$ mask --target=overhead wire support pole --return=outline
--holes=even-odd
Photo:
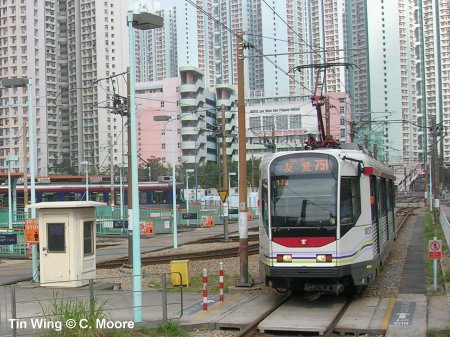
[[[127,171],[127,183],[128,187],[127,192],[127,197],[128,219],[130,213],[132,209],[132,174],[131,151],[131,134],[130,111],[130,99],[131,93],[130,86],[131,79],[130,72],[130,68],[127,68],[127,117],[127,139],[128,145],[127,162],[128,166]],[[132,231],[128,225],[128,262],[131,267],[133,263],[133,235]]]
[[[243,35],[242,31],[238,31],[236,35],[237,39],[237,69],[238,103],[238,137],[239,159],[239,231],[240,243],[239,247],[240,269],[240,281],[238,286],[251,286],[248,277],[248,219],[247,196],[247,181],[246,158],[246,131],[245,108],[244,73],[244,62],[243,50],[244,48]]]
[[[35,170],[36,166],[35,145],[36,140],[35,133],[35,116],[33,106],[33,81],[30,77],[28,80],[28,113],[29,119],[28,123],[29,127],[29,156],[30,178],[31,200],[31,204],[36,204],[35,181]],[[38,259],[38,244],[32,244],[32,262],[33,282],[39,282],[40,278],[39,276]],[[31,207],[31,217],[34,218],[36,217],[36,209]]]
[[[224,235],[224,242],[229,242],[228,231],[228,222],[229,218],[228,211],[228,200],[230,193],[229,188],[228,165],[227,155],[226,151],[227,147],[226,140],[226,118],[225,114],[226,112],[225,107],[223,104],[221,107],[221,117],[222,147],[222,185],[223,185],[222,189],[227,190],[226,196],[223,205],[223,213]]]

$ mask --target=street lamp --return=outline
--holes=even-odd
[[[141,255],[140,243],[139,218],[139,205],[137,145],[136,118],[135,93],[136,72],[135,65],[135,48],[134,29],[145,30],[163,27],[163,18],[150,13],[134,13],[130,11],[127,16],[127,22],[129,37],[129,53],[130,73],[129,90],[130,94],[129,103],[129,121],[130,126],[129,143],[130,161],[129,166],[131,166],[131,209],[129,209],[129,217],[128,228],[132,233],[132,239],[133,284],[134,322],[142,322],[142,314]]]
[[[86,194],[86,201],[90,200],[89,199],[89,185],[88,168],[88,161],[84,161],[80,163],[85,166],[85,176]]]
[[[176,165],[175,156],[175,143],[176,145],[175,139],[174,128],[173,126],[171,130],[172,146],[172,193],[173,215],[173,248],[177,248],[178,245],[177,240],[177,220],[176,199],[176,174],[175,169]],[[152,118],[156,121],[166,121],[165,125],[170,122],[177,119],[170,116],[164,115],[157,115]]]
[[[11,177],[11,162],[16,162],[18,161],[18,157],[8,157],[6,160],[8,164],[8,214],[8,228],[11,229],[13,228],[13,221],[12,216],[13,212],[12,205],[12,193],[11,188],[12,190]]]
[[[31,194],[30,199],[32,205],[36,202],[35,195],[35,170],[36,164],[35,155],[36,151],[35,146],[36,139],[35,134],[35,116],[33,108],[33,80],[30,78],[13,78],[9,79],[2,79],[2,85],[7,88],[27,87],[28,95],[28,126],[29,157],[30,183],[30,190]],[[32,244],[32,278],[34,282],[39,282],[38,257],[37,244]],[[36,218],[36,208],[31,208],[31,218]],[[25,172],[25,183],[27,176],[27,172]],[[27,203],[28,199],[23,201]],[[24,158],[26,157],[24,153]]]

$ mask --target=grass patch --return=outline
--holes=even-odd
[[[109,318],[106,306],[107,301],[100,302],[95,296],[90,302],[89,300],[85,301],[75,298],[63,299],[65,298],[59,298],[57,292],[55,292],[51,303],[49,307],[45,308],[41,305],[44,315],[45,320],[57,324],[48,331],[48,335],[56,335],[65,337],[74,336],[101,336],[105,335],[96,327],[96,321]]]
[[[167,320],[158,326],[154,331],[157,334],[153,336],[170,337],[186,337],[188,336],[188,332],[177,324],[170,320]]]
[[[151,328],[144,326],[136,327],[132,329],[98,329],[96,322],[104,319],[110,320],[109,314],[105,307],[107,301],[100,302],[96,297],[91,301],[87,300],[85,301],[74,298],[66,299],[58,297],[58,293],[54,293],[51,305],[47,309],[41,306],[44,313],[44,319],[48,322],[62,322],[53,329],[48,329],[41,336],[84,337],[189,337],[188,331],[171,320],[164,321],[155,328]],[[72,329],[68,327],[68,321],[77,322]]]

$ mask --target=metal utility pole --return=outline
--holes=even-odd
[[[240,286],[250,286],[248,278],[248,219],[247,196],[247,181],[246,158],[246,132],[245,109],[244,74],[244,59],[243,52],[244,46],[242,30],[236,33],[237,39],[237,68],[238,102],[238,127],[239,169],[239,229],[240,245],[239,249],[240,265]]]
[[[327,136],[331,135],[330,115],[330,105],[329,98],[328,94],[325,98],[324,103],[325,101],[325,132]]]
[[[23,143],[23,170],[24,174],[23,178],[24,190],[24,207],[25,209],[28,204],[28,172],[28,159],[26,154],[27,152],[27,139],[26,141],[27,134],[26,136],[27,130],[27,126],[25,121],[24,119],[23,129],[23,133],[22,137]]]
[[[272,140],[272,144],[271,144],[272,146],[271,151],[272,149],[272,153],[276,153],[276,143],[275,139],[276,141],[275,132],[275,123],[272,123],[272,137],[271,135]]]
[[[432,178],[431,177],[432,185],[432,200],[433,220],[433,224],[437,223],[436,214],[434,211],[439,207],[439,181],[438,183],[439,175],[439,169],[437,151],[437,136],[436,121],[435,116],[432,116],[432,132],[431,130],[432,136],[432,145],[431,162],[432,168],[431,166]]]
[[[229,218],[228,213],[228,199],[230,192],[228,188],[229,184],[227,156],[226,149],[227,149],[226,142],[226,118],[225,113],[226,111],[224,105],[222,105],[221,110],[221,120],[222,126],[221,124],[222,140],[222,173],[223,177],[222,181],[223,189],[227,191],[225,199],[223,203],[223,213],[224,235],[224,242],[229,241],[228,232],[228,222]]]
[[[130,107],[131,85],[130,87],[131,80],[130,69],[128,66],[127,71],[127,113],[128,117],[127,124],[128,153],[127,155],[128,161],[127,181],[128,187],[127,195],[128,219],[131,211],[132,213],[132,175],[131,152],[131,134],[130,111]],[[131,266],[133,263],[133,232],[129,230],[129,223],[128,226],[128,264]]]
[[[113,135],[111,132],[110,137],[110,174],[111,194],[111,199],[110,204],[112,208],[112,210],[114,210],[115,200],[114,181],[114,169],[113,150],[114,150],[113,143]]]

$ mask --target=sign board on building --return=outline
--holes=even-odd
[[[192,220],[197,219],[197,213],[191,212],[185,212],[187,213],[182,213],[182,219],[187,220]]]
[[[0,245],[10,245],[17,244],[17,234],[0,234]]]

